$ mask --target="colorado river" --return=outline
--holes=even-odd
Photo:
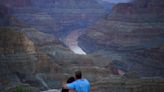
[[[82,30],[74,30],[76,31],[71,31],[73,32],[69,33],[68,37],[67,35],[64,41],[67,46],[75,53],[77,54],[81,54],[85,55],[86,54],[78,45],[78,38],[81,34],[82,36]]]

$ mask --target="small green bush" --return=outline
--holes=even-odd
[[[21,86],[17,86],[12,92],[31,92],[31,90],[25,87]]]

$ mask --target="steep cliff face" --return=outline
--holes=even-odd
[[[104,55],[112,59],[113,59],[113,63],[122,70],[126,72],[136,71],[139,75],[144,76],[163,76],[164,71],[163,70],[163,53],[161,53],[160,49],[163,45],[164,39],[164,26],[163,28],[164,22],[164,18],[162,15],[164,14],[162,10],[163,8],[163,2],[157,2],[154,0],[147,0],[149,1],[141,0],[136,0],[136,1],[129,3],[127,3],[119,4],[113,7],[113,10],[111,14],[107,15],[105,19],[101,21],[97,22],[98,23],[94,26],[86,30],[86,34],[82,35],[79,39],[79,44],[85,52],[91,53],[99,51]]]
[[[149,13],[153,14],[158,13],[162,13],[164,12],[160,10],[164,8],[163,7],[164,2],[159,0],[134,0],[134,1],[130,3],[126,3],[122,4],[122,3],[117,5],[113,8],[113,12],[119,13],[124,14],[122,13],[127,13],[127,12],[132,14],[133,13],[137,14],[138,13],[144,14],[145,13]]]
[[[29,38],[25,33],[21,32],[17,32],[18,28],[8,27],[5,28],[0,28],[0,69],[1,73],[0,78],[1,83],[0,84],[1,85],[0,90],[3,91],[8,90],[8,88],[13,87],[18,84],[22,83],[26,83],[30,85],[30,86],[37,87],[41,89],[44,89],[45,86],[43,85],[36,75],[40,74],[41,73],[47,73],[47,77],[48,76],[51,74],[55,74],[57,72],[54,70],[58,70],[59,68],[59,66],[53,62],[53,60],[45,54],[40,52],[38,46],[31,40]]]
[[[1,54],[8,54],[19,53],[23,52],[26,53],[30,53],[28,54],[32,53],[36,53],[36,49],[33,42],[22,33],[18,33],[13,31],[9,31],[13,29],[11,28],[1,28],[1,35],[0,37],[1,41],[0,45],[1,43]],[[11,36],[12,34],[12,38]]]
[[[29,57],[33,55],[32,54],[36,53],[36,50],[34,44],[26,37],[21,33],[18,33],[11,30],[13,29],[7,28],[1,28],[0,31],[1,34],[0,43],[1,44],[0,49],[1,63],[0,65],[2,66],[1,73],[2,74],[0,79],[1,79],[2,82],[1,85],[7,85],[12,82],[15,83],[13,82],[19,81],[19,78],[17,78],[16,73],[17,72],[21,72],[25,74],[29,74],[31,71],[31,75],[34,70],[34,67],[30,65],[32,65],[34,64],[35,58],[31,58]],[[23,58],[27,58],[28,59],[23,59]],[[11,80],[12,79],[14,80]],[[4,82],[5,81],[7,82]]]

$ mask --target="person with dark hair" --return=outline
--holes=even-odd
[[[62,88],[61,92],[77,92],[75,90],[71,90],[64,88]],[[70,77],[69,79],[68,77],[67,83],[71,83],[75,81],[75,78],[74,77]]]
[[[75,74],[76,79],[81,79],[82,77],[81,71],[76,71]]]
[[[75,81],[71,83],[64,84],[64,88],[71,89],[71,90],[75,90],[77,92],[90,92],[90,84],[88,80],[87,79],[83,79],[82,76],[82,75],[81,71],[76,71],[75,74],[76,81]]]

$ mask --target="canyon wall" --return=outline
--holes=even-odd
[[[21,32],[19,32],[15,31],[19,29],[16,28],[8,27],[4,28],[0,28],[0,62],[1,70],[0,68],[1,73],[0,80],[1,81],[0,86],[1,84],[0,90],[2,91],[6,91],[16,85],[23,84],[29,84],[29,86],[38,87],[36,88],[44,89],[45,86],[37,79],[36,75],[37,75],[43,72],[44,73],[55,74],[55,70],[59,70],[59,66],[53,62],[53,61],[50,57],[45,54],[40,52],[38,46],[31,40],[27,37],[25,33]]]
[[[13,20],[15,23],[15,21],[19,21],[20,22],[15,24],[11,23],[10,25],[28,26],[33,27],[37,29],[42,32],[47,33],[53,34],[59,38],[61,39],[67,35],[70,31],[81,28],[84,28],[90,25],[99,19],[105,12],[104,5],[101,3],[96,2],[98,1],[92,0],[77,0],[79,1],[73,0],[28,0],[14,0],[16,1],[8,0],[1,0],[3,6],[8,7],[8,10],[10,10],[10,16]],[[112,6],[112,5],[113,4],[109,5]]]
[[[113,7],[111,14],[106,15],[104,19],[101,21],[97,22],[95,26],[90,27],[86,29],[86,33],[79,38],[79,44],[80,46],[85,52],[90,53],[98,53],[104,55],[109,58],[113,60],[111,61],[120,69],[127,73],[132,71],[137,73],[138,75],[143,76],[164,76],[163,65],[164,67],[163,58],[163,50],[160,48],[163,48],[164,40],[164,29],[163,27],[164,23],[163,18],[164,20],[163,13],[163,6],[164,2],[160,2],[153,0],[147,0],[149,1],[143,0],[145,1],[137,0],[133,2],[117,4],[117,5]]]

